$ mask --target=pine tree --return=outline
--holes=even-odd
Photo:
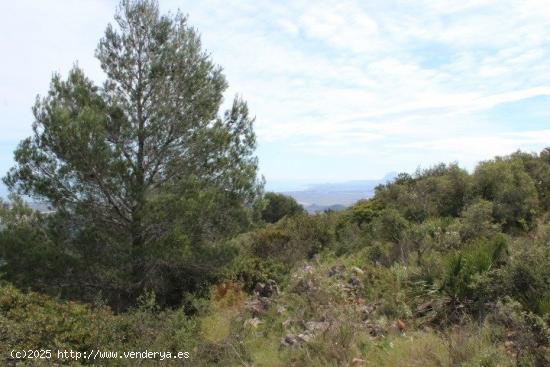
[[[77,65],[71,70],[66,81],[59,75],[54,76],[47,96],[37,99],[34,108],[33,135],[21,142],[15,153],[16,164],[3,180],[11,190],[50,203],[59,214],[73,221],[76,237],[91,239],[98,245],[87,252],[125,254],[116,261],[132,264],[128,267],[119,264],[119,273],[129,278],[117,285],[136,295],[152,281],[151,274],[168,263],[171,270],[182,264],[174,260],[185,246],[195,246],[203,239],[215,240],[247,222],[243,208],[251,203],[258,191],[257,160],[254,156],[255,136],[246,102],[236,96],[229,111],[220,114],[227,83],[221,69],[202,48],[200,38],[181,13],[170,16],[160,15],[157,2],[148,0],[122,0],[115,18],[117,26],[109,25],[95,53],[107,78],[102,86],[95,85]],[[168,247],[159,245],[165,241],[172,243]],[[173,255],[166,254],[170,247]]]

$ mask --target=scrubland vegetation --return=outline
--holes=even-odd
[[[550,358],[550,147],[538,153],[518,152],[479,163],[471,174],[456,164],[442,164],[410,174],[402,174],[347,210],[309,215],[291,198],[263,191],[254,154],[255,138],[246,103],[238,97],[227,112],[219,112],[227,85],[220,69],[201,48],[199,36],[182,15],[161,16],[155,1],[122,1],[117,17],[117,27],[109,26],[96,51],[108,80],[98,88],[77,66],[65,80],[55,75],[48,96],[36,99],[33,136],[21,142],[15,153],[15,165],[4,180],[14,194],[0,208],[0,360],[2,365],[65,365],[318,366],[549,366]],[[189,352],[190,358],[159,361],[152,359],[16,359],[9,352],[24,349]],[[46,201],[53,209],[44,215],[27,207],[22,197]]]
[[[187,365],[302,366],[548,366],[550,341],[550,225],[548,209],[550,193],[550,149],[537,154],[518,153],[480,163],[471,175],[454,164],[441,165],[410,175],[402,174],[393,182],[377,188],[375,195],[342,212],[308,215],[300,212],[285,216],[274,224],[257,222],[254,229],[231,238],[218,245],[226,254],[224,265],[202,280],[200,291],[187,293],[172,307],[159,303],[154,291],[145,292],[125,312],[113,312],[100,292],[84,304],[80,294],[63,293],[53,280],[63,268],[51,262],[71,255],[56,251],[58,244],[46,241],[49,217],[43,217],[19,205],[3,212],[1,238],[3,282],[0,294],[0,320],[3,357],[12,348],[113,349],[187,350],[191,355]],[[113,365],[136,363],[131,361],[116,361]]]

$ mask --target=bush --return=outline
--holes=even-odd
[[[510,262],[508,266],[502,269],[496,274],[494,288],[493,292],[502,295],[507,295],[520,302],[525,309],[531,312],[541,315],[547,314],[550,310],[550,274],[548,270],[550,267],[550,249],[547,243],[528,240],[517,241],[514,247]]]
[[[59,292],[66,293],[67,289],[56,286],[70,274],[80,268],[82,264],[63,247],[63,240],[67,234],[56,236],[52,223],[55,218],[43,216],[32,210],[19,197],[11,202],[11,208],[0,201],[0,260],[2,264],[0,270],[3,274],[4,279],[23,289],[31,289],[54,294]]]
[[[484,306],[486,294],[476,289],[476,282],[479,278],[490,270],[499,266],[504,262],[507,256],[507,250],[508,244],[506,238],[499,236],[491,240],[481,240],[473,244],[468,248],[463,250],[454,252],[447,255],[442,271],[440,281],[440,290],[451,298],[455,305],[459,304],[476,306],[469,311],[480,312]],[[475,305],[471,304],[475,301]]]
[[[422,266],[424,255],[436,250],[439,252],[458,249],[462,247],[462,243],[456,228],[457,226],[456,220],[448,217],[444,218],[439,217],[437,218],[430,218],[421,223],[414,223],[409,226],[401,240],[402,246],[405,246],[407,253],[415,253],[417,264]]]
[[[235,258],[231,264],[227,269],[224,276],[225,279],[232,280],[240,283],[247,292],[253,291],[257,283],[264,283],[271,279],[274,280],[279,284],[284,282],[290,270],[288,266],[283,263],[270,259],[264,259],[257,257],[243,255]]]
[[[508,297],[504,297],[504,299],[498,302],[494,312],[489,318],[493,322],[497,322],[506,326],[510,330],[508,337],[516,357],[517,366],[546,366],[550,365],[550,354],[547,353],[550,348],[550,328],[547,321],[539,316],[524,310],[520,303]]]
[[[115,336],[117,329],[117,320],[107,308],[101,307],[94,308],[72,302],[57,303],[48,297],[34,293],[25,294],[8,284],[1,284],[0,289],[0,354],[5,359],[11,349],[21,350],[26,349],[72,349],[76,351],[83,352],[98,348],[115,349],[121,345],[115,342],[121,338]]]
[[[266,259],[273,259],[286,264],[290,266],[302,260],[311,258],[325,249],[334,245],[335,241],[335,216],[338,214],[330,213],[324,213],[320,214],[310,215],[304,214],[286,218],[273,225],[269,225],[265,228],[257,230],[251,233],[248,240],[251,252],[254,256]]]
[[[470,178],[467,172],[454,164],[447,165],[441,164],[428,169],[417,171],[414,176],[406,174],[401,174],[391,183],[377,187],[375,197],[384,207],[391,207],[397,209],[409,221],[420,222],[429,217],[444,216],[458,216],[466,201],[470,183]]]
[[[493,203],[487,200],[479,199],[468,206],[462,211],[460,221],[460,230],[459,228],[460,235],[463,241],[469,241],[478,238],[488,237],[494,234],[497,229],[495,224],[493,224]]]
[[[283,260],[288,259],[289,253],[293,250],[290,244],[291,236],[283,229],[272,226],[265,227],[267,228],[257,230],[251,234],[251,246],[252,254],[265,259],[272,258]],[[304,254],[297,254],[298,257],[302,255]]]
[[[408,222],[397,210],[393,209],[384,209],[376,219],[373,224],[373,228],[377,238],[391,242],[397,243],[403,238],[405,231],[408,227]]]
[[[152,293],[140,298],[136,307],[122,314],[114,315],[109,308],[99,304],[93,306],[70,302],[57,301],[49,297],[32,292],[24,293],[7,283],[1,283],[0,288],[0,365],[16,365],[49,366],[53,363],[76,365],[95,363],[87,360],[57,360],[56,350],[71,350],[81,352],[89,352],[93,350],[112,351],[189,351],[192,358],[167,360],[141,360],[141,365],[194,366],[210,366],[208,356],[213,350],[212,345],[202,338],[201,327],[201,319],[187,316],[182,309],[174,310],[160,310]],[[9,360],[10,350],[28,350],[47,349],[52,350],[52,359],[39,360],[39,359],[17,361]],[[242,304],[242,296],[239,289],[226,291],[226,296],[213,301],[216,307],[234,309],[236,304]],[[116,359],[107,361],[109,366],[132,366],[136,364],[136,359]]]
[[[506,230],[516,229],[527,230],[533,227],[538,209],[538,196],[536,187],[534,181],[525,170],[522,160],[506,158],[497,158],[494,160],[483,162],[478,165],[473,176],[473,192],[482,198],[493,202],[493,216],[495,220],[503,225]]]
[[[261,218],[268,223],[274,223],[286,216],[292,216],[298,214],[304,213],[304,209],[302,205],[298,204],[294,198],[286,195],[269,192],[264,195],[264,207],[261,211]]]
[[[372,222],[373,219],[377,217],[384,208],[380,201],[374,198],[372,199],[367,199],[361,200],[356,203],[350,208],[343,212],[342,218],[339,224],[344,223],[352,223],[356,224],[361,227]]]

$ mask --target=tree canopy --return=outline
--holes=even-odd
[[[249,216],[246,211],[262,188],[257,179],[257,160],[254,154],[255,136],[246,102],[237,96],[227,111],[220,112],[227,83],[221,69],[202,48],[199,35],[182,14],[161,15],[157,2],[148,0],[122,0],[115,18],[116,25],[109,24],[95,52],[107,79],[99,87],[76,65],[65,79],[55,74],[46,97],[38,97],[34,107],[33,135],[22,141],[15,152],[16,164],[3,179],[12,191],[51,203],[57,214],[72,222],[71,240],[96,244],[77,256],[85,256],[89,251],[113,257],[121,254],[129,259],[131,277],[119,285],[134,295],[146,287],[151,273],[163,266],[179,269],[182,247],[197,247],[203,239],[216,240],[245,227]]]

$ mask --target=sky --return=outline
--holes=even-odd
[[[237,93],[247,100],[251,111],[256,117],[255,128],[258,138],[257,154],[268,188],[289,188],[300,183],[334,182],[378,178],[391,171],[409,172],[441,162],[458,162],[463,168],[472,169],[478,161],[518,150],[539,151],[550,143],[550,1],[465,0],[373,1],[343,0],[336,1],[160,0],[162,12],[181,11],[189,15],[189,23],[200,31],[204,48],[210,52],[214,62],[222,66],[230,86],[225,97],[228,103]],[[107,24],[112,21],[118,0],[3,0],[0,6],[0,174],[13,165],[13,151],[19,141],[30,135],[33,118],[31,108],[37,95],[47,93],[49,82],[54,71],[65,75],[75,62],[95,81],[101,83],[104,77],[94,52]]]

